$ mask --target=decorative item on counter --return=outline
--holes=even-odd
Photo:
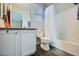
[[[28,27],[31,27],[31,24],[29,20],[28,23]]]
[[[10,24],[10,11],[9,7],[6,6],[5,12],[6,11],[4,16],[5,22],[5,26],[6,28],[10,28],[11,27]]]

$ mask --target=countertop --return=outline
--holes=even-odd
[[[0,30],[36,30],[36,28],[0,28]]]

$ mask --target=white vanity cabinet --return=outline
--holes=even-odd
[[[16,31],[10,30],[1,30],[0,33],[0,55],[4,55],[2,56],[6,55],[4,56],[10,56],[19,55],[19,51],[21,51],[17,48],[19,48],[19,42],[20,36],[18,35],[20,35],[19,31],[14,30]]]
[[[29,55],[33,54],[36,50],[36,32],[33,30],[0,30],[0,56],[20,56]]]
[[[36,31],[34,30],[26,30],[28,31],[24,30],[22,31],[21,29],[21,55],[30,55],[36,51]]]

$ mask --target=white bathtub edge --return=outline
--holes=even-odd
[[[79,56],[79,44],[72,42],[61,40],[57,40],[57,42],[53,42],[55,43],[50,45],[53,46],[64,51],[73,55]]]

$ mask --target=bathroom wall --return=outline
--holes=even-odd
[[[37,28],[37,35],[38,37],[42,37],[43,35],[43,20],[44,22],[43,15],[43,8],[36,4],[31,4],[31,19],[32,23],[31,21],[32,27]]]
[[[0,28],[5,28],[4,20],[0,18]]]
[[[78,53],[79,47],[79,27],[78,23],[79,25],[79,20],[77,20],[77,13],[78,7],[79,6],[75,5],[73,7],[66,10],[62,12],[56,14],[56,22],[55,20],[56,28],[56,40],[54,40],[52,45],[60,49],[65,51],[74,55],[79,55],[79,51]]]
[[[57,33],[58,33],[59,37],[60,40],[68,40],[68,41],[74,41],[74,40],[78,40],[78,27],[77,26],[78,25],[78,20],[77,20],[77,6],[73,6],[73,7],[63,12],[56,14],[56,24],[57,25],[56,28],[57,28]],[[61,37],[63,37],[62,39],[60,39]],[[64,36],[64,37],[63,37]]]
[[[49,43],[53,44],[54,40],[56,40],[56,33],[55,29],[56,31],[55,24],[55,17],[56,19],[55,14],[55,6],[53,5],[48,6],[45,10],[44,15],[45,18],[44,19],[44,29],[45,37],[48,37],[51,42]]]

